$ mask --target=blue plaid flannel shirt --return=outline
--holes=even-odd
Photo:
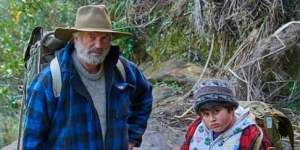
[[[151,112],[152,102],[152,87],[151,85],[133,63],[123,58],[126,74],[126,82],[124,82],[116,67],[116,64],[119,57],[119,51],[117,47],[112,46],[110,51],[104,63],[106,81],[107,117],[107,129],[104,141],[102,138],[101,127],[99,119],[93,103],[90,96],[84,86],[72,63],[71,53],[75,49],[71,42],[59,53],[58,58],[62,74],[62,90],[59,98],[54,98],[52,91],[52,79],[49,67],[44,69],[33,82],[28,90],[28,95],[26,101],[26,111],[24,121],[23,149],[62,149],[71,150],[75,149],[124,150],[128,149],[128,142],[134,142],[138,147],[141,143],[142,137],[146,128],[148,119]]]

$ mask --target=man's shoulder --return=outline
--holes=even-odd
[[[123,56],[119,56],[120,61],[126,66],[131,67],[137,68],[137,65],[132,61],[128,59]]]
[[[139,75],[140,70],[139,70],[137,65],[132,61],[122,56],[119,56],[119,59],[122,63],[126,71],[127,74],[129,72],[134,74],[138,73]]]
[[[35,80],[32,81],[32,84],[40,83],[44,83],[51,80],[51,73],[49,65],[47,66],[41,70],[41,72],[37,74],[37,77],[36,75]]]

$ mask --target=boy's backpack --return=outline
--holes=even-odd
[[[279,111],[267,104],[263,102],[259,101],[239,101],[240,105],[245,108],[249,108],[250,111],[255,117],[256,122],[263,132],[263,134],[266,134],[268,138],[269,137],[276,148],[276,150],[290,150],[290,149],[294,150],[294,133],[292,124],[290,120],[283,113]]]
[[[27,46],[24,51],[25,73],[25,78],[23,92],[23,99],[21,107],[21,111],[19,127],[18,147],[16,148],[19,149],[20,147],[20,142],[22,130],[22,119],[24,111],[24,103],[27,96],[27,89],[32,82],[36,77],[41,70],[50,64],[50,70],[52,77],[53,93],[55,97],[59,97],[61,90],[62,85],[60,67],[56,56],[57,52],[65,46],[67,42],[58,39],[54,37],[54,31],[48,32],[43,32],[43,29],[40,27],[35,27],[32,32]],[[117,63],[117,68],[120,74],[124,81],[126,81],[126,75],[124,66],[123,61],[120,60],[123,58],[120,58]]]

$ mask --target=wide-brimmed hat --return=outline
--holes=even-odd
[[[124,36],[130,36],[131,34],[132,33],[125,32],[121,32],[115,31],[112,29],[112,25],[110,17],[105,7],[105,5],[86,5],[88,6],[83,6],[78,9],[76,15],[75,26],[73,27],[62,28],[60,27],[55,29],[55,37],[65,41],[69,41],[72,37],[73,32],[83,31],[96,32],[101,32],[112,33],[112,34],[114,38]]]
[[[210,79],[206,80],[202,80],[197,82],[194,86],[192,90],[193,96],[193,107],[196,112],[200,112],[199,111],[205,104],[213,102],[214,103],[219,103],[220,105],[224,104],[234,106],[232,107],[237,108],[239,104],[238,103],[235,97],[234,91],[231,84],[230,85],[228,81],[220,79]]]

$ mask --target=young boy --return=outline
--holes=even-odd
[[[199,81],[193,88],[193,99],[194,103],[193,106],[195,111],[199,116],[189,127],[186,135],[186,139],[181,148],[181,150],[267,150],[271,143],[271,141],[267,138],[256,124],[254,119],[251,115],[249,111],[240,107],[229,84],[224,80],[213,79],[209,80]]]

